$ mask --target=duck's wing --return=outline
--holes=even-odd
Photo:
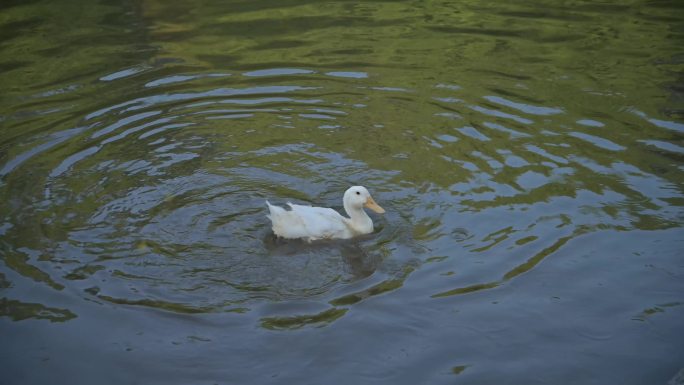
[[[302,238],[310,240],[336,238],[347,238],[351,236],[351,232],[347,224],[348,219],[341,216],[338,212],[333,209],[292,204],[288,203],[292,210],[287,211],[277,206],[268,205],[271,212],[270,218],[273,224],[273,230],[276,235],[286,238]]]
[[[330,208],[317,207],[289,204],[293,211],[302,221],[302,230],[307,234],[305,235],[309,240],[318,239],[348,238],[353,235],[348,225],[348,219],[339,214],[338,212]]]

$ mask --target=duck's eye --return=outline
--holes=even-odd
[[[355,194],[360,195],[360,192],[358,191],[355,192],[357,193]]]

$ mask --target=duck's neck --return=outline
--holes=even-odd
[[[350,218],[350,224],[354,231],[358,233],[363,234],[371,233],[373,230],[373,225],[372,221],[362,207],[357,208],[352,206],[345,202],[344,207],[346,212]]]

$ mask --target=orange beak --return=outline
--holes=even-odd
[[[366,201],[364,205],[366,207],[379,214],[385,213],[385,210],[376,203],[373,198],[369,196]]]

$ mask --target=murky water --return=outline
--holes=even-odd
[[[0,316],[0,382],[9,384],[92,383],[190,384],[267,383],[290,384],[665,384],[684,367],[684,77],[684,10],[678,1],[594,2],[308,2],[304,1],[62,2],[32,1],[0,4]],[[341,209],[341,194],[351,184],[365,184],[388,213],[374,216],[376,233],[353,240],[312,243],[275,240],[263,201],[306,203]]]

